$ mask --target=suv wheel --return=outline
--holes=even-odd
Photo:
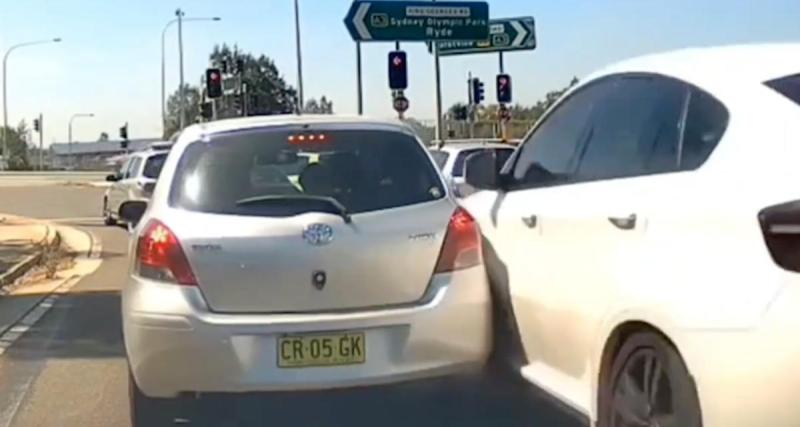
[[[648,332],[632,334],[624,343],[612,362],[610,375],[600,384],[599,399],[599,427],[666,427],[670,426],[695,427],[702,427],[701,410],[694,383],[681,357],[673,347],[657,334]]]
[[[103,207],[103,214],[104,224],[108,226],[112,226],[117,224],[117,220],[112,217],[107,205],[107,200],[108,199],[104,198]]]

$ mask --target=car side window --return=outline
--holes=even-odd
[[[508,186],[510,190],[523,189],[572,182],[575,178],[575,170],[581,144],[586,137],[586,133],[594,109],[601,105],[614,84],[614,79],[604,79],[577,91],[559,105],[553,112],[548,115],[523,144],[519,152],[515,156],[515,162],[511,170],[511,178]]]
[[[125,178],[133,178],[139,175],[140,168],[142,163],[142,159],[139,157],[137,157],[132,160],[130,165],[126,173]]]
[[[698,89],[692,89],[686,120],[682,148],[680,170],[693,170],[698,168],[706,161],[721,139],[728,125],[729,119],[729,113],[723,104],[709,94]]]
[[[678,81],[656,76],[624,76],[616,81],[614,91],[607,96],[593,114],[579,161],[576,180],[587,181],[636,176],[675,171],[678,167],[678,148],[683,111],[690,87]]]
[[[480,152],[486,149],[482,148],[477,149],[473,149],[460,151],[455,159],[453,164],[452,175],[454,177],[464,177],[464,169],[466,159],[472,154]]]

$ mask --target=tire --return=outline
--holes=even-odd
[[[117,224],[117,220],[113,218],[107,208],[107,199],[104,198],[103,207],[103,214],[104,224],[107,226],[113,226]]]
[[[625,340],[611,364],[610,372],[600,384],[598,396],[598,427],[659,426],[702,427],[701,407],[694,382],[685,364],[675,348],[658,334],[650,332],[635,333]]]
[[[173,424],[169,409],[166,403],[169,399],[161,399],[149,397],[142,392],[137,385],[133,376],[129,368],[129,402],[131,427],[149,427],[172,426]]]

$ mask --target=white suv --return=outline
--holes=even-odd
[[[477,220],[485,237],[485,259],[495,293],[509,317],[502,330],[513,338],[506,348],[521,350],[515,368],[525,377],[601,426],[749,426],[794,427],[800,425],[797,395],[800,389],[800,218],[800,43],[693,49],[623,61],[589,77],[560,100],[535,127],[499,174],[494,173],[492,153],[472,155],[467,161],[466,182],[482,190],[462,202]]]
[[[115,225],[119,219],[118,214],[119,208],[125,201],[147,199],[152,195],[156,182],[169,152],[169,147],[162,144],[154,144],[149,149],[131,154],[115,174],[108,175],[106,179],[110,184],[103,197],[103,216],[105,225]]]

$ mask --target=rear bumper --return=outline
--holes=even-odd
[[[800,283],[792,283],[785,286],[769,307],[760,323],[754,328],[725,331],[693,331],[684,333],[679,344],[696,383],[703,413],[703,424],[709,426],[762,427],[800,427],[800,409],[797,404],[797,396],[800,391],[800,377],[797,373],[797,366],[800,355],[800,309]]]
[[[483,266],[434,277],[432,286],[438,290],[430,301],[422,305],[399,308],[341,313],[260,315],[218,314],[208,311],[199,289],[160,283],[132,276],[123,294],[123,331],[128,358],[134,378],[144,393],[156,397],[170,397],[182,392],[239,392],[308,390],[380,384],[474,371],[482,367],[491,349],[491,303],[486,275]],[[281,369],[277,367],[278,338],[287,334],[327,331],[364,331],[366,339],[366,363],[358,365],[293,369]]]

